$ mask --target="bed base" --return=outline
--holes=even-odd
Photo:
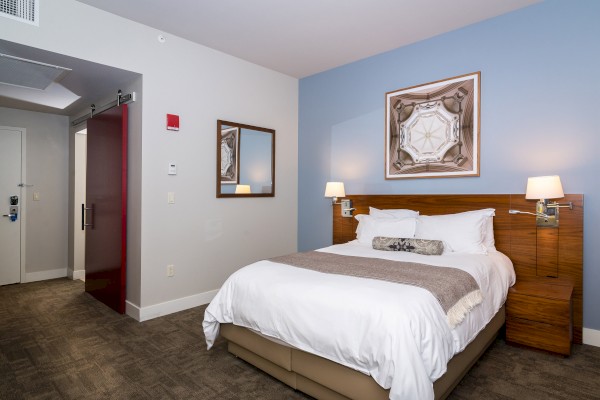
[[[389,398],[389,390],[383,389],[369,376],[321,357],[271,341],[245,328],[229,324],[221,324],[221,335],[228,340],[228,348],[229,352],[253,365],[293,388],[321,400],[383,400]],[[503,306],[486,327],[462,352],[454,356],[448,364],[447,372],[434,383],[435,400],[445,399],[484,352],[494,341],[505,321],[505,310]]]

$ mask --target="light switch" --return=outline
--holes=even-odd
[[[40,199],[40,193],[38,192],[34,192],[33,195],[33,201],[39,201]]]
[[[168,204],[175,204],[175,196],[174,192],[168,192]]]
[[[175,175],[177,174],[177,170],[176,163],[174,162],[169,162],[168,167],[168,175]]]
[[[355,208],[352,208],[352,200],[346,199],[342,199],[341,202],[341,213],[342,217],[344,217],[351,218],[353,215],[354,210],[355,212]]]

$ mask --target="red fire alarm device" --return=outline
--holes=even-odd
[[[169,114],[167,114],[167,130],[175,131],[179,131],[179,115]]]

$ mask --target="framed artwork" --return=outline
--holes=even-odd
[[[480,72],[464,75],[386,93],[385,150],[385,179],[452,177],[479,176],[480,116]]]
[[[228,127],[221,130],[221,142],[220,146],[221,150],[221,166],[220,164],[221,172],[221,177],[220,184],[239,184],[239,127]]]

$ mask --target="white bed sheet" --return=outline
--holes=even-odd
[[[431,293],[418,287],[370,279],[322,273],[267,261],[260,261],[238,270],[226,281],[206,310],[203,326],[209,350],[218,335],[220,323],[231,323],[251,329],[305,351],[318,355],[372,376],[379,385],[390,390],[390,399],[434,399],[433,382],[445,373],[448,361],[476,337],[505,302],[508,289],[514,283],[515,275],[511,261],[500,252],[478,255],[452,253],[439,256],[426,256],[404,252],[393,252],[374,250],[369,246],[355,241],[318,250],[337,254],[416,262],[433,265],[459,268],[471,274],[478,283],[484,296],[483,302],[472,310],[461,324],[452,330],[448,325],[442,308]]]

